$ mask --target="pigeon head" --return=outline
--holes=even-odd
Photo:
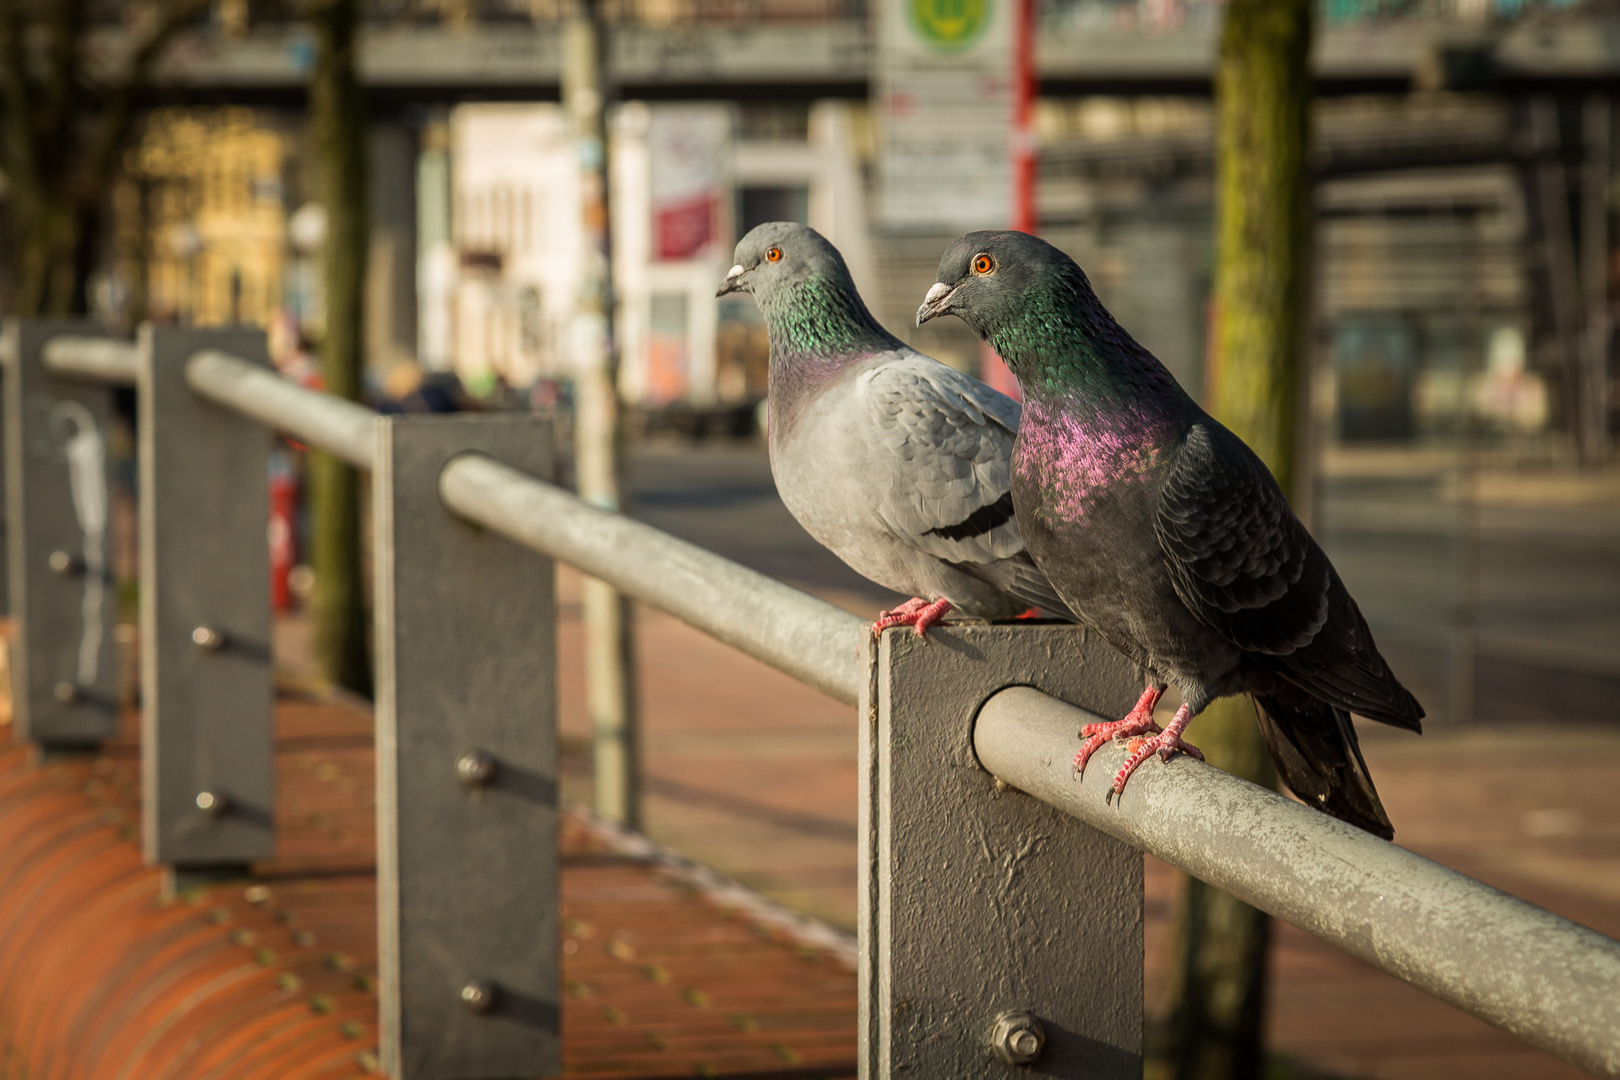
[[[981,338],[987,338],[1007,324],[1020,318],[1037,295],[1055,288],[1073,296],[1073,279],[1084,282],[1084,275],[1066,254],[1037,237],[1017,231],[978,231],[959,237],[942,256],[935,283],[928,291],[915,319],[918,326],[939,316],[953,313],[969,325]]]
[[[764,317],[774,358],[849,359],[900,344],[882,328],[864,305],[840,252],[814,229],[794,222],[768,222],[752,229],[736,244],[735,263],[717,291],[717,297],[741,291],[752,294]]]
[[[1120,400],[1147,393],[1180,410],[1191,403],[1169,372],[1124,330],[1100,302],[1081,268],[1065,253],[1039,238],[1017,231],[984,231],[964,234],[947,249],[938,267],[938,281],[929,289],[917,314],[918,326],[945,313],[958,316],[1005,361],[1027,392],[1039,396],[1045,386],[1060,389],[1082,385]]]
[[[798,222],[765,222],[750,230],[736,245],[735,262],[717,291],[717,297],[736,292],[749,292],[764,307],[798,284],[817,278],[843,283],[852,291],[854,286],[846,266],[838,250],[816,231]]]

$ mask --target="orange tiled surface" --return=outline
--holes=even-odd
[[[278,704],[278,853],[254,881],[215,886],[163,901],[158,873],[139,860],[136,746],[128,737],[95,757],[35,763],[20,745],[0,749],[0,1077],[34,1080],[332,1080],[366,1075],[376,1069],[376,963],[370,713],[342,704],[284,701]],[[647,866],[615,856],[576,821],[564,827],[564,1075],[624,1079],[698,1076],[845,1077],[855,1070],[855,980],[839,962],[766,933]]]

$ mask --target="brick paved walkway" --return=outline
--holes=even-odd
[[[217,1080],[334,1080],[365,1075],[376,1068],[376,970],[373,785],[370,713],[352,706],[284,700],[278,704],[278,855],[249,882],[219,885],[161,901],[158,872],[142,865],[137,847],[138,793],[136,747],[129,737],[95,757],[35,764],[0,726],[0,1077],[51,1080],[158,1077]],[[714,1076],[831,1080],[854,1072],[855,980],[847,963],[716,904],[655,866],[620,856],[579,819],[567,818],[563,836],[564,1075],[619,1080]]]

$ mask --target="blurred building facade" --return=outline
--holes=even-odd
[[[191,325],[270,324],[283,306],[288,246],[288,215],[285,178],[293,145],[285,128],[265,124],[252,110],[240,107],[202,110],[162,109],[151,115],[140,143],[131,151],[129,172],[115,195],[114,262],[94,292],[105,314],[119,318],[148,318]]]
[[[843,244],[857,276],[870,282],[872,272],[860,162],[858,106],[830,100],[801,109],[747,110],[730,103],[625,103],[612,118],[612,225],[622,394],[634,405],[654,409],[676,404],[698,407],[743,405],[764,397],[766,347],[756,313],[747,298],[716,304],[713,292],[729,267],[736,238],[763,220],[806,221]],[[448,114],[448,250],[425,244],[418,251],[422,334],[436,343],[426,365],[456,371],[471,387],[486,388],[496,380],[523,389],[540,380],[566,381],[572,377],[571,330],[582,245],[574,145],[560,105],[460,105]]]
[[[1620,74],[1620,17],[1595,2],[1323,0],[1316,63],[1317,274],[1311,360],[1317,494],[1306,512],[1436,716],[1464,718],[1518,699],[1481,688],[1531,655],[1593,702],[1620,685],[1620,570],[1589,536],[1612,539],[1594,468],[1620,417],[1613,328],[1620,117],[1610,98]],[[622,393],[645,413],[745,409],[765,396],[767,347],[755,307],[746,297],[712,298],[738,237],[761,220],[806,220],[838,244],[875,312],[897,335],[954,366],[977,371],[980,346],[955,319],[913,328],[912,313],[954,231],[886,224],[877,215],[882,144],[872,104],[873,8],[862,0],[614,0],[613,228]],[[380,1],[371,8],[361,56],[373,106],[373,243],[367,329],[373,388],[384,390],[399,372],[455,373],[474,395],[559,400],[571,375],[571,289],[581,252],[572,146],[556,100],[559,6],[552,0]],[[1213,249],[1213,121],[1208,91],[1221,5],[1203,0],[1047,0],[1040,6],[1037,218],[1041,233],[1081,261],[1107,305],[1195,394],[1201,390]],[[299,109],[312,49],[303,24],[249,2],[243,17],[190,31],[166,69],[167,91],[205,104],[155,113],[117,201],[117,243],[95,295],[107,314],[204,323],[269,322],[292,354],[320,337],[320,213],[304,191]],[[1512,581],[1560,598],[1558,619],[1541,612]]]

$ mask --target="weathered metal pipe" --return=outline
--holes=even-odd
[[[1102,719],[1024,686],[990,697],[977,716],[973,745],[982,765],[1003,782],[1034,796],[1582,1069],[1603,1076],[1620,1076],[1620,943],[1258,786],[1185,756],[1144,764],[1112,806],[1104,798],[1125,751],[1105,745],[1079,777],[1072,768],[1079,726]]]
[[[43,366],[53,375],[70,379],[116,385],[134,386],[138,376],[138,348],[134,343],[113,338],[65,335],[53,337],[44,344],[42,351]]]
[[[686,542],[618,514],[592,507],[563,490],[482,456],[469,454],[452,461],[441,475],[439,491],[446,504],[458,514],[567,563],[846,703],[855,703],[864,677],[857,658],[867,624],[855,615]]]
[[[1098,718],[1024,686],[992,696],[978,714],[973,744],[983,766],[1005,781],[1573,1064],[1599,1075],[1620,1076],[1620,943],[1226,773],[1187,758],[1143,767],[1124,796],[1108,806],[1103,797],[1124,752],[1112,746],[1101,749],[1083,778],[1071,769],[1077,728]],[[867,624],[852,614],[645,525],[586,504],[564,490],[475,453],[454,459],[440,475],[440,497],[461,516],[562,560],[847,703],[856,701],[864,675],[855,659]],[[373,464],[373,410],[295,385],[264,369],[218,352],[202,352],[187,365],[187,382],[197,393],[368,469]],[[54,349],[53,372],[111,381],[123,362],[120,350],[98,339],[65,339]]]
[[[191,389],[202,397],[239,412],[366,470],[373,468],[376,411],[327,393],[306,389],[268,369],[215,350],[200,351],[187,362],[186,380]]]

